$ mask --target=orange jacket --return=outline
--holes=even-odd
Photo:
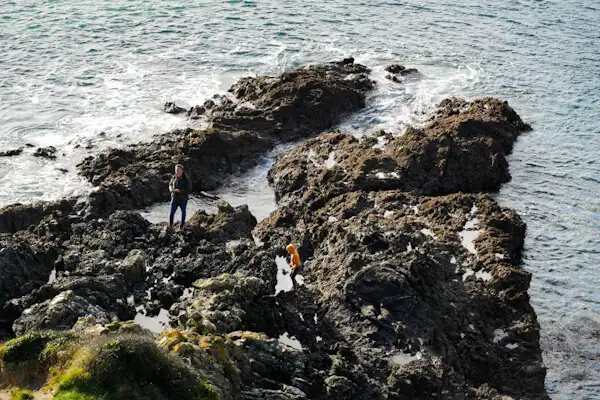
[[[301,265],[301,262],[300,257],[297,251],[295,246],[293,244],[289,244],[286,248],[286,249],[291,256],[290,259],[290,268],[295,269]]]

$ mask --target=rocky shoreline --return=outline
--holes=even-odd
[[[501,208],[488,193],[510,179],[506,157],[520,133],[530,128],[506,102],[490,98],[468,101],[452,98],[441,103],[428,125],[362,139],[332,130],[343,117],[364,107],[367,93],[375,88],[368,68],[349,60],[305,67],[278,76],[240,79],[228,92],[186,112],[189,118],[203,118],[211,124],[207,130],[179,130],[158,136],[151,142],[108,151],[81,162],[79,172],[96,187],[87,198],[9,206],[0,211],[0,338],[0,389],[14,387],[45,392],[54,399],[489,399],[545,399],[544,371],[539,343],[539,327],[527,293],[531,276],[519,266],[526,226],[513,210]],[[217,189],[228,175],[247,170],[276,145],[296,143],[279,158],[268,174],[279,205],[270,217],[259,223],[246,206],[234,207],[222,202],[216,215],[198,211],[181,232],[173,232],[164,224],[151,224],[134,211],[169,198],[165,189],[174,163],[185,163],[197,192]],[[304,262],[303,284],[294,290],[281,284],[287,278],[278,265],[288,242],[297,243]],[[153,332],[132,321],[140,316],[168,318],[171,328]],[[389,73],[415,72],[395,64]],[[183,112],[171,103],[170,112]]]

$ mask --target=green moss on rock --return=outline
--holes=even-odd
[[[150,339],[137,336],[125,336],[103,341],[82,349],[76,354],[71,365],[59,379],[55,399],[61,400],[73,398],[75,394],[93,396],[89,399],[102,398],[106,400],[129,399],[143,399],[218,400],[217,394],[204,380],[177,356],[161,349]]]
[[[21,362],[38,359],[45,348],[47,343],[58,336],[55,332],[49,331],[51,332],[33,332],[11,340],[3,344],[0,348],[0,359],[6,363]]]
[[[10,393],[10,400],[33,400],[34,398],[33,394],[30,391],[21,389],[12,389]]]

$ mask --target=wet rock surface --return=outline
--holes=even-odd
[[[57,218],[66,217],[72,213],[77,199],[66,199],[55,202],[36,202],[29,204],[13,204],[0,209],[0,232],[5,233],[12,233],[27,229],[33,226],[37,226],[45,217],[53,216]]]
[[[406,68],[405,66],[398,64],[391,64],[385,68],[385,71],[389,73],[384,77],[395,82],[400,83],[403,81],[403,77],[418,75],[419,71],[414,68]]]
[[[82,203],[16,205],[0,211],[0,229],[11,233],[0,237],[0,333],[3,339],[18,337],[0,345],[0,390],[10,385],[37,390],[43,387],[54,396],[109,396],[101,398],[163,399],[531,399],[546,398],[537,320],[527,294],[531,275],[519,266],[526,226],[513,210],[500,207],[488,193],[510,179],[506,158],[519,134],[529,128],[506,103],[493,99],[443,101],[426,126],[359,139],[342,133],[324,133],[345,113],[364,106],[364,93],[371,88],[366,69],[351,60],[305,68],[276,77],[247,78],[232,87],[230,95],[215,98],[190,111],[212,122],[213,127],[203,131],[187,129],[160,136],[150,143],[107,152],[81,163],[81,172],[98,188]],[[224,175],[251,165],[254,158],[281,142],[305,137],[276,162],[268,176],[280,204],[271,216],[258,224],[246,206],[234,207],[221,202],[215,215],[198,210],[180,231],[163,224],[152,224],[130,209],[166,199],[165,187],[175,162],[184,162],[198,191],[218,187]],[[304,263],[298,287],[292,289],[285,245],[295,242]]]
[[[376,139],[371,138],[360,140],[351,135],[340,133],[327,134],[304,142],[289,152],[277,162],[269,173],[269,179],[275,190],[278,199],[290,196],[302,202],[307,209],[315,209],[334,196],[351,191],[396,189],[423,195],[439,195],[457,192],[467,192],[496,189],[510,178],[506,156],[512,149],[512,145],[520,132],[529,129],[506,103],[489,98],[469,102],[454,100],[442,103],[433,121],[421,129],[409,127],[401,136],[393,137],[385,134]]]
[[[9,157],[16,156],[21,154],[24,148],[22,147],[19,148],[3,151],[0,152],[0,157]]]
[[[243,171],[256,164],[258,158],[279,143],[314,135],[339,123],[342,117],[365,106],[365,93],[373,88],[373,83],[368,77],[369,70],[364,66],[348,62],[315,65],[297,69],[277,77],[261,77],[244,78],[232,86],[228,95],[219,96],[189,110],[188,115],[191,119],[206,118],[211,128],[206,130],[177,130],[158,137],[153,142],[113,150],[85,160],[79,166],[81,174],[97,188],[90,196],[85,213],[93,217],[106,215],[118,209],[142,208],[155,202],[167,200],[169,194],[165,190],[176,163],[183,164],[193,183],[193,191],[198,192],[217,189],[226,176],[236,172]]]
[[[163,110],[167,113],[174,114],[178,114],[186,112],[186,109],[178,106],[174,103],[172,102],[168,102],[163,106]]]
[[[56,159],[56,157],[57,149],[53,146],[49,146],[47,147],[43,147],[37,148],[34,154],[32,154],[36,157],[44,158],[52,160]]]

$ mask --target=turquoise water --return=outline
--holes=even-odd
[[[600,275],[595,268],[600,262],[600,140],[600,102],[600,4],[594,0],[562,1],[505,1],[486,6],[477,1],[315,1],[267,0],[255,1],[79,0],[19,0],[0,4],[0,149],[20,147],[26,143],[57,146],[61,154],[55,163],[34,158],[28,148],[21,156],[0,160],[0,204],[83,193],[91,188],[75,175],[75,162],[106,147],[149,138],[153,134],[189,124],[182,118],[161,113],[161,105],[170,100],[189,107],[225,89],[239,77],[251,74],[275,74],[300,64],[337,59],[351,55],[374,69],[373,76],[382,82],[366,110],[343,124],[343,128],[359,134],[379,128],[399,130],[407,123],[420,123],[433,104],[447,95],[472,97],[490,95],[507,99],[535,129],[520,139],[511,158],[513,181],[504,187],[498,197],[502,204],[516,208],[529,225],[524,266],[534,274],[530,294],[542,325],[545,362],[549,369],[547,385],[553,399],[600,398],[600,293]],[[399,86],[383,80],[383,67],[393,61],[422,70],[423,77]]]

